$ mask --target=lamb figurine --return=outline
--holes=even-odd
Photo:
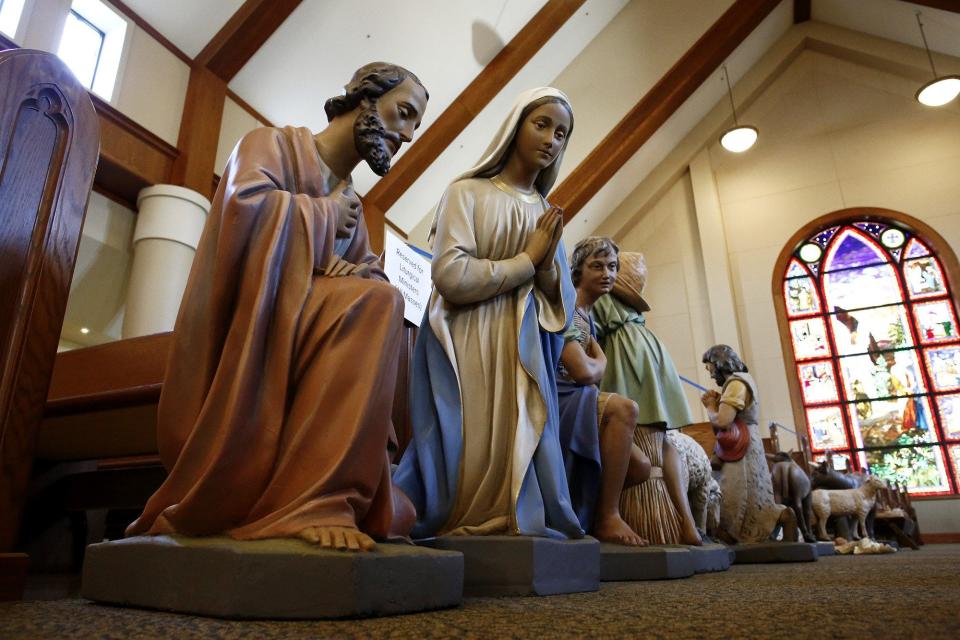
[[[858,521],[861,536],[856,536],[856,526],[851,533],[851,538],[856,539],[868,536],[866,525],[866,517],[874,506],[878,490],[885,488],[885,482],[874,476],[869,476],[863,485],[855,489],[835,490],[815,489],[811,495],[812,509],[817,517],[819,540],[830,540],[826,531],[826,525],[828,518],[832,515],[855,515]]]

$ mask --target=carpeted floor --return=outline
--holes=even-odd
[[[927,545],[919,551],[904,551],[893,555],[826,557],[815,563],[783,565],[736,565],[727,572],[671,581],[603,584],[597,593],[537,598],[470,598],[459,609],[378,619],[320,622],[238,622],[101,606],[77,599],[0,603],[0,638],[307,638],[332,637],[415,638],[537,638],[560,637],[619,638],[631,637],[684,638],[960,638],[960,545]]]

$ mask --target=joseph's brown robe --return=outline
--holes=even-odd
[[[387,537],[393,516],[387,449],[402,319],[402,298],[388,283],[370,246],[362,217],[351,240],[341,240],[342,257],[348,262],[373,264],[371,280],[354,277],[331,278],[315,275],[334,255],[338,205],[327,196],[339,181],[322,162],[310,130],[262,128],[247,135],[233,153],[218,188],[197,251],[177,321],[159,408],[158,427],[159,453],[170,474],[128,530],[128,535],[174,533],[193,535],[224,534],[240,539],[296,536],[307,527],[319,525],[356,527],[376,538]]]

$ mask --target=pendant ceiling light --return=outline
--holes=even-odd
[[[732,95],[732,90],[729,79],[727,70],[724,64],[722,68],[723,76],[725,80],[734,120],[734,127],[724,132],[720,137],[720,143],[722,147],[729,151],[737,153],[741,153],[752,147],[758,138],[758,128],[746,125],[740,125],[738,121]]]
[[[952,75],[938,77],[927,41],[921,19],[921,12],[917,11],[916,17],[924,47],[933,73],[933,80],[922,86],[915,95],[916,100],[924,105],[933,107],[942,106],[954,100],[960,92],[960,76]]]

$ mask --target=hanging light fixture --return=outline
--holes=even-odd
[[[914,96],[917,101],[926,106],[936,107],[945,105],[955,99],[960,92],[960,75],[951,75],[938,77],[927,41],[921,19],[921,12],[917,11],[916,17],[923,43],[933,74],[933,80],[922,86]]]
[[[721,135],[719,140],[722,147],[729,151],[736,153],[741,153],[752,147],[758,138],[758,128],[746,125],[739,125],[732,95],[732,90],[725,64],[722,68],[723,75],[725,80],[734,120],[734,127],[726,131]]]

